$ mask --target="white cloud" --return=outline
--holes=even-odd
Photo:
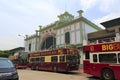
[[[120,3],[119,5],[120,1],[120,0],[79,0],[80,2],[81,7],[82,5],[83,10],[87,11],[88,10],[96,7],[102,11],[104,12],[108,12],[108,13],[113,11],[117,12],[120,11],[119,6],[120,8]]]
[[[57,17],[57,13],[58,14],[60,13],[59,9],[58,9],[50,2],[46,0],[47,1],[41,0],[12,0],[13,1],[5,0],[0,0],[0,23],[1,21],[0,26],[0,34],[5,36],[7,38],[5,38],[2,36],[0,36],[1,38],[0,45],[1,43],[0,49],[10,49],[17,46],[21,46],[24,40],[21,40],[21,37],[19,40],[17,39],[16,38],[18,34],[25,35],[23,34],[27,34],[29,35],[34,34],[36,29],[38,29],[38,26],[41,25],[45,25],[50,24],[50,23],[55,21]],[[8,36],[13,36],[14,34],[14,37],[10,37]],[[22,42],[21,45],[20,42],[21,42]]]
[[[57,20],[57,15],[59,15],[65,11],[65,5],[67,6],[66,10],[71,13],[73,14],[74,13],[78,15],[76,11],[81,9],[81,6],[84,11],[85,12],[89,11],[88,12],[92,9],[96,9],[102,12],[100,14],[105,14],[94,20],[94,22],[99,23],[100,23],[103,21],[107,20],[107,17],[109,20],[111,16],[112,17],[119,16],[120,8],[119,10],[120,4],[119,6],[120,0],[0,0],[0,34],[4,36],[4,33],[7,38],[2,38],[0,35],[1,39],[0,44],[2,44],[2,46],[0,46],[0,49],[4,49],[2,47],[9,49],[8,48],[8,47],[11,48],[15,46],[18,46],[22,44],[22,43],[20,44],[23,40],[22,41],[15,38],[15,37],[19,37],[16,35],[20,34],[22,35],[26,34],[30,35],[36,33],[34,32],[37,28],[38,30],[38,26],[41,25],[45,26],[51,23],[52,23]],[[14,37],[10,37],[8,37],[12,35],[13,36],[14,34]],[[100,13],[98,13],[96,12],[98,16],[99,14]],[[16,42],[17,40],[19,43]],[[6,45],[10,44],[9,45],[9,46]],[[86,15],[85,17],[87,18]],[[93,13],[92,11],[91,13]],[[87,15],[89,15],[88,13]]]
[[[120,8],[119,10],[120,4],[119,6],[120,0],[101,0],[99,3],[99,9],[103,12],[101,13],[105,13],[107,14],[103,16],[95,19],[92,21],[94,22],[98,25],[103,28],[103,27],[100,23],[114,19],[120,17]]]
[[[120,4],[119,5],[120,1],[120,0],[102,0],[100,4],[100,10],[108,13],[120,12],[120,8],[119,10]]]
[[[91,8],[95,6],[98,1],[99,0],[80,0],[80,3],[84,11],[85,10],[86,11]]]
[[[112,13],[107,15],[100,18],[98,18],[94,20],[93,21],[98,25],[104,29],[104,28],[100,23],[108,21],[113,19],[118,18],[120,17],[120,12],[118,13]]]
[[[8,50],[18,47],[23,47],[24,45],[24,43],[22,39],[20,38],[15,37],[17,36],[4,37],[6,36],[2,37],[1,35],[2,38],[0,42],[0,46],[1,44],[0,49],[1,50]]]
[[[32,0],[24,0],[18,1],[14,0],[12,1],[6,0],[8,1],[4,1],[0,2],[3,3],[5,7],[10,9],[12,11],[25,14],[30,15],[35,15],[39,13],[40,13],[44,12],[42,13],[46,12],[47,14],[54,13],[52,12],[57,13],[60,11],[56,8],[56,7],[47,1],[45,1],[39,0],[41,1],[37,0],[38,1]]]
[[[114,19],[120,17],[120,13],[112,13],[99,19],[97,20],[103,22]]]

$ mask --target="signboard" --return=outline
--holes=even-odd
[[[120,42],[116,42],[112,43],[108,43],[100,44],[92,45],[88,45],[83,47],[83,51],[97,52],[105,52],[116,51],[120,51]]]

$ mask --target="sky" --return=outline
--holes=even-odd
[[[38,26],[40,25],[45,26],[50,24],[58,20],[58,18],[57,16],[67,11],[71,14],[77,17],[78,15],[77,11],[82,10],[84,11],[83,16],[97,25],[103,28],[104,27],[100,25],[100,23],[106,21],[120,17],[120,0],[0,0],[0,50],[8,50],[13,49],[17,47],[24,47],[24,39],[25,35],[30,35],[35,34],[35,30],[38,30],[39,28]],[[22,36],[17,36],[20,35]]]

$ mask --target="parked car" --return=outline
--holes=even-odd
[[[12,62],[7,58],[1,58],[0,56],[0,80],[19,80],[19,77],[16,69]]]

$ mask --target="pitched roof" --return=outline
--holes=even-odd
[[[120,17],[112,20],[111,20],[101,23],[105,28],[108,28],[120,25]]]

